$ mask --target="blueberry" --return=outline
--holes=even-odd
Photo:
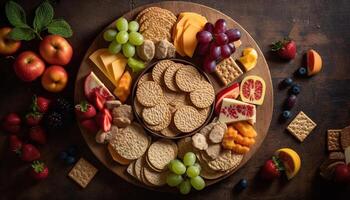
[[[71,156],[76,156],[77,152],[77,147],[74,145],[70,146],[67,150],[67,153]]]
[[[67,158],[65,160],[66,164],[70,165],[75,163],[76,161],[75,157],[71,156],[67,156]]]
[[[293,79],[289,77],[290,78],[286,78],[283,80],[283,84],[284,86],[288,86],[292,85],[293,81]]]
[[[285,118],[285,120],[290,118],[291,116],[291,112],[288,110],[286,110],[282,112],[282,116],[284,120]]]
[[[298,95],[300,93],[301,89],[299,85],[296,84],[292,85],[292,86],[290,90],[291,94]]]
[[[286,109],[290,110],[291,109],[293,108],[296,103],[297,99],[297,96],[292,94],[292,95],[289,96],[286,101],[285,104]]]
[[[66,159],[68,155],[67,152],[63,151],[61,153],[60,151],[59,157],[61,160],[65,160]]]
[[[301,67],[297,70],[297,74],[300,76],[305,76],[307,73],[307,69],[305,67]]]
[[[238,184],[238,185],[240,189],[244,189],[248,187],[248,181],[245,179],[241,179]]]

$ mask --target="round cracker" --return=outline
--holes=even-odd
[[[178,151],[176,143],[170,140],[161,139],[151,144],[149,148],[147,153],[148,159],[151,165],[160,170],[164,170],[170,161],[176,158],[177,156],[177,151]]]
[[[175,126],[172,122],[169,126],[164,129],[160,131],[161,134],[167,137],[173,137],[177,136],[180,132]]]
[[[144,169],[143,174],[144,172],[144,177],[145,177],[147,181],[153,185],[158,186],[162,186],[166,184],[166,180],[168,172],[159,172],[155,171],[148,166],[145,166]]]
[[[191,137],[184,137],[186,138],[181,138],[183,139],[178,140],[177,144],[178,148],[178,157],[181,159],[183,159],[184,155],[188,152],[193,152],[192,139]]]
[[[199,73],[197,69],[189,65],[187,65],[177,70],[175,77],[176,84],[181,91],[187,92],[191,92],[199,88],[200,88],[200,83],[202,79],[202,75]]]
[[[208,166],[212,169],[218,171],[225,171],[236,168],[239,165],[243,158],[243,155],[241,154],[232,153],[231,150],[223,150],[217,158],[209,162],[208,161]]]
[[[193,104],[194,105],[198,108],[206,108],[208,107],[214,102],[215,98],[215,92],[213,86],[209,83],[205,81],[201,81],[202,84],[200,89],[195,90],[190,93],[190,99]]]
[[[152,107],[160,103],[164,97],[163,94],[162,87],[161,89],[160,85],[155,82],[151,81],[146,81],[139,86],[138,87],[136,93],[137,100],[144,106],[148,107]]]
[[[127,165],[131,163],[131,160],[126,159],[119,155],[111,144],[107,144],[109,145],[107,147],[110,154],[113,160],[117,162],[122,165]]]
[[[135,163],[134,170],[135,170],[135,174],[138,180],[141,181],[141,177],[142,163],[142,159],[144,159],[144,156],[143,156],[139,158],[138,158]]]
[[[206,179],[210,180],[217,179],[225,175],[226,173],[227,175],[227,171],[217,171],[213,170],[209,167],[208,167],[207,163],[203,162],[200,162],[201,169],[200,173],[200,177],[201,176]]]
[[[152,75],[150,72],[148,73],[143,74],[141,78],[139,80],[137,84],[138,86],[147,81],[153,81],[152,76]]]
[[[140,103],[137,99],[136,97],[134,101],[136,102],[134,104],[135,110],[138,116],[141,117],[142,116],[142,112],[144,108],[145,107],[141,104]]]
[[[115,136],[110,142],[110,144],[117,153],[122,157],[129,160],[134,160],[142,156],[146,151],[148,147],[149,143],[149,139],[143,128],[138,124],[136,123],[132,123],[121,131],[118,132]]]
[[[163,88],[163,93],[165,98],[165,102],[169,104],[172,102],[178,97],[178,93],[172,91],[166,88]]]
[[[169,126],[170,122],[171,124],[172,115],[170,110],[168,109],[166,112],[166,113],[165,117],[163,121],[161,121],[161,123],[157,125],[153,125],[145,124],[148,128],[154,131],[160,131],[164,129]]]
[[[145,108],[144,108],[142,113],[142,117],[145,122],[150,125],[157,125],[164,121],[167,116],[166,116],[169,111],[168,105],[164,103],[162,103],[153,107]]]
[[[127,173],[132,176],[132,177],[137,178],[135,172],[135,162],[137,161],[132,161],[134,162],[131,162],[127,168]]]
[[[175,126],[182,132],[187,133],[191,132],[198,128],[203,122],[202,118],[198,111],[194,107],[190,106],[184,106],[180,108],[175,112],[174,119]]]
[[[152,77],[154,81],[160,85],[163,85],[164,81],[163,77],[165,72],[168,67],[176,63],[172,62],[174,61],[168,60],[162,60],[157,63],[152,70]]]
[[[176,64],[169,66],[166,70],[164,74],[164,80],[165,84],[169,90],[173,91],[175,92],[180,90],[176,84],[175,75],[178,70],[182,67],[183,67],[183,64],[177,63]]]

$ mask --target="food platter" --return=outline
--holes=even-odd
[[[271,120],[273,111],[273,88],[269,69],[263,54],[257,44],[247,31],[231,18],[224,14],[214,9],[198,4],[186,2],[162,2],[160,3],[151,4],[139,7],[125,14],[124,17],[129,20],[134,19],[138,13],[146,8],[146,7],[155,6],[170,10],[172,12],[176,15],[182,12],[195,12],[204,16],[208,19],[209,22],[215,22],[216,20],[221,18],[227,21],[228,26],[239,29],[242,33],[241,39],[242,44],[233,55],[233,58],[236,59],[242,54],[242,50],[246,47],[251,47],[255,49],[258,55],[257,66],[252,70],[246,73],[235,81],[239,81],[247,75],[257,75],[266,81],[266,91],[264,103],[256,108],[256,121],[255,128],[258,133],[257,137],[255,138],[256,142],[251,148],[249,152],[245,154],[243,159],[240,163],[238,167],[221,177],[213,180],[206,180],[206,186],[211,185],[223,179],[228,177],[245,164],[258,150],[267,134]],[[113,172],[125,180],[139,186],[162,191],[167,191],[170,189],[166,187],[154,187],[146,186],[129,175],[126,171],[127,166],[121,165],[113,161],[105,145],[96,143],[94,135],[85,130],[79,125],[83,136],[86,142],[96,157],[108,168]],[[99,48],[104,48],[108,45],[103,39],[103,30],[92,43],[86,53],[82,61],[77,77],[75,87],[75,102],[77,103],[85,99],[83,90],[84,79],[92,70],[106,86],[112,91],[114,88],[112,83],[105,77],[103,73],[98,70],[89,59],[89,55]],[[223,86],[217,78],[211,74],[209,74],[209,79],[217,93]],[[177,57],[188,61],[196,65],[200,65],[200,61],[197,59],[184,58],[178,55]],[[133,80],[136,81],[139,74],[133,74]],[[115,21],[105,28],[114,27]],[[127,102],[131,104],[131,97]]]

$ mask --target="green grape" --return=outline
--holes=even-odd
[[[117,31],[113,29],[109,29],[105,31],[103,35],[103,37],[105,41],[109,41],[110,42],[114,40],[117,34]]]
[[[120,52],[122,48],[122,45],[118,43],[114,40],[115,41],[111,42],[108,48],[109,52],[113,54],[116,54]]]
[[[205,182],[201,176],[197,176],[195,177],[190,179],[190,182],[193,187],[197,190],[202,190],[205,186]]]
[[[134,56],[135,54],[135,47],[129,43],[126,43],[122,45],[122,51],[124,55],[124,56],[129,58]]]
[[[186,168],[184,164],[180,161],[179,160],[175,162],[174,162],[171,167],[173,173],[174,172],[176,174],[181,175],[185,173],[186,172]]]
[[[129,38],[129,36],[127,32],[125,31],[119,31],[121,32],[117,33],[116,37],[116,41],[120,44],[124,44],[128,42]]]
[[[193,178],[199,175],[200,173],[200,169],[196,166],[189,166],[186,171],[186,173],[188,177]]]
[[[129,58],[128,59],[128,63],[127,61],[128,66],[132,69],[133,72],[138,72],[144,69],[145,67],[145,63],[142,61],[131,57]]]
[[[177,159],[173,159],[175,160],[171,160],[168,165],[168,169],[172,172],[173,172],[173,168],[171,167],[175,164],[173,163],[180,162],[181,164],[181,161]]]
[[[202,168],[201,167],[199,163],[195,163],[193,166],[199,167],[198,168],[200,172]]]
[[[192,152],[188,152],[184,155],[183,162],[185,165],[186,166],[192,166],[196,161],[196,155]]]
[[[134,32],[132,31],[137,32],[139,28],[139,25],[137,21],[130,21],[128,25],[128,27],[129,31]]]
[[[127,31],[128,29],[128,22],[125,18],[121,17],[119,19],[118,18],[116,22],[116,26],[118,30],[119,31]]]
[[[174,187],[180,184],[183,180],[182,176],[181,175],[173,174],[175,173],[170,173],[169,175],[168,173],[167,179],[167,181],[166,179],[168,185],[172,187]]]
[[[134,45],[137,46],[141,45],[142,44],[143,44],[144,39],[142,35],[143,34],[141,34],[137,32],[132,32],[130,33],[129,34],[129,42]]]
[[[179,185],[179,190],[181,194],[185,195],[189,193],[191,190],[191,185],[189,180],[188,179],[184,181]]]

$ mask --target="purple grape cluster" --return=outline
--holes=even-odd
[[[205,56],[204,60],[203,65],[204,70],[210,73],[214,71],[216,67],[216,63],[221,60],[227,58],[236,51],[235,47],[233,43],[241,38],[241,32],[237,29],[227,29],[227,24],[224,19],[220,19],[216,21],[215,26],[211,23],[206,23],[203,30],[197,33],[196,37],[198,42],[197,50],[197,54],[201,56]]]

